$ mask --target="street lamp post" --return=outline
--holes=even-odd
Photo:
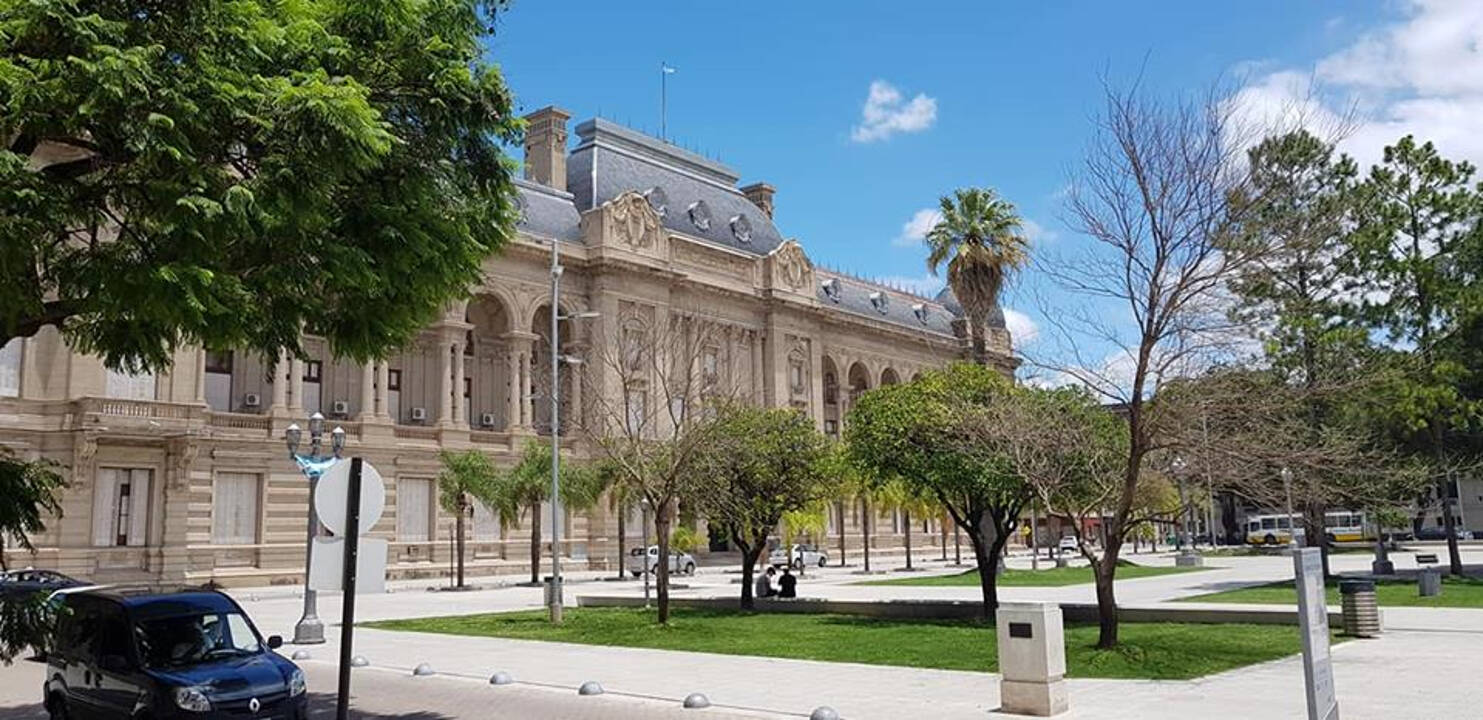
[[[345,431],[337,425],[331,433],[331,453],[324,456],[322,443],[324,432],[325,417],[316,411],[309,419],[310,448],[308,454],[300,454],[298,450],[302,439],[302,431],[297,424],[292,424],[286,429],[284,438],[290,457],[309,481],[308,524],[306,543],[304,597],[303,614],[295,626],[293,640],[294,644],[320,644],[325,642],[324,627],[317,615],[317,592],[310,588],[310,575],[314,540],[318,533],[319,520],[313,506],[319,477],[339,460],[345,444]]]
[[[559,323],[563,320],[581,319],[597,317],[597,312],[583,312],[565,316],[560,313],[559,305],[560,281],[564,269],[559,262],[559,242],[553,239],[551,243],[551,262],[550,335],[549,340],[551,360],[550,370],[551,376],[550,408],[551,460],[550,496],[552,540],[551,545],[552,576],[549,597],[549,615],[551,623],[561,623],[563,613],[562,582],[560,566],[560,523],[561,514],[560,487],[560,424],[559,411],[560,396],[559,373],[560,365],[564,362],[572,366],[580,365],[581,358],[562,356],[559,338]]]

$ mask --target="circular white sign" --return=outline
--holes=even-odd
[[[339,461],[320,477],[315,493],[314,508],[321,523],[337,536],[344,536],[346,532],[352,459],[347,458]],[[364,535],[378,522],[384,512],[386,487],[380,473],[368,462],[362,461],[359,532]]]

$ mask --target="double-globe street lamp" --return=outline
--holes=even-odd
[[[317,615],[317,592],[310,587],[310,575],[314,540],[318,533],[319,520],[314,507],[315,495],[319,478],[339,460],[345,444],[345,430],[337,426],[331,432],[330,455],[323,454],[323,442],[325,419],[321,412],[315,412],[308,420],[310,442],[308,454],[298,453],[303,432],[297,424],[291,424],[285,431],[284,439],[290,456],[309,481],[308,520],[305,561],[304,604],[302,616],[295,626],[293,640],[294,644],[320,644],[325,642],[324,627]]]

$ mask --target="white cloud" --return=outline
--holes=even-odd
[[[1030,241],[1032,245],[1038,245],[1044,242],[1054,241],[1058,236],[1057,232],[1047,228],[1035,221],[1027,218],[1022,221],[1021,228],[1026,238]]]
[[[1364,166],[1379,161],[1383,147],[1408,133],[1435,143],[1442,154],[1452,159],[1483,163],[1483,133],[1477,132],[1478,117],[1483,117],[1483,3],[1436,0],[1411,0],[1404,5],[1404,17],[1365,34],[1348,46],[1320,60],[1312,72],[1278,68],[1258,77],[1232,98],[1243,120],[1280,131],[1290,128],[1298,118],[1321,131],[1340,125],[1352,107],[1355,117],[1339,146]]]
[[[892,244],[899,247],[907,247],[919,245],[923,242],[927,233],[941,218],[941,214],[934,208],[925,208],[915,212],[911,218],[903,224],[899,235],[893,239]]]
[[[871,83],[863,109],[860,124],[852,128],[851,137],[855,142],[866,143],[887,139],[897,133],[911,133],[924,131],[935,122],[937,110],[936,100],[920,92],[908,101],[897,87],[883,80],[876,80]]]
[[[1034,342],[1039,337],[1039,327],[1028,315],[1012,308],[1003,308],[1006,326],[1010,333],[1012,342],[1015,346],[1023,346]]]

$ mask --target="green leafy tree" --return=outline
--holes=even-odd
[[[990,416],[1016,392],[1012,382],[995,370],[979,365],[957,364],[945,370],[928,372],[910,383],[878,388],[863,395],[849,413],[845,436],[857,463],[881,477],[898,478],[918,492],[935,497],[969,538],[978,564],[983,602],[983,620],[990,621],[997,606],[997,570],[1004,545],[1013,536],[1021,511],[1031,496],[1030,488],[1015,470],[1003,447],[984,435]]]
[[[474,501],[481,502],[488,506],[492,505],[494,486],[499,476],[499,471],[482,451],[472,449],[461,452],[446,450],[439,454],[444,467],[438,477],[440,508],[456,517],[456,586],[462,588],[465,580],[465,557],[466,519],[471,515]]]
[[[492,30],[491,5],[477,0],[327,0],[322,2],[27,0],[0,8],[0,139],[0,330],[0,344],[52,325],[78,350],[100,354],[109,367],[163,369],[181,344],[255,350],[274,358],[282,347],[299,352],[301,331],[324,336],[339,354],[363,360],[407,344],[445,305],[479,281],[480,263],[510,237],[516,216],[511,163],[500,149],[521,131],[500,72],[482,59]]]
[[[552,461],[551,444],[546,439],[537,439],[526,443],[520,461],[507,471],[497,476],[488,491],[488,503],[506,526],[518,526],[522,515],[528,513],[530,518],[530,582],[537,585],[539,578],[543,514],[541,505],[550,501]],[[560,503],[567,510],[582,510],[594,506],[602,495],[605,474],[594,470],[593,466],[562,461],[560,465]]]
[[[27,551],[34,551],[31,537],[44,531],[47,518],[61,517],[60,493],[66,484],[53,462],[46,460],[27,462],[16,458],[9,449],[0,448],[0,512],[0,569],[8,569],[5,559],[5,545],[12,543]],[[28,648],[42,647],[51,626],[51,611],[44,594],[34,597],[9,595],[0,599],[0,661],[7,665],[17,656]]]
[[[740,603],[743,610],[754,607],[753,578],[759,558],[766,551],[768,536],[786,520],[788,540],[803,525],[810,529],[822,529],[820,524],[812,520],[835,490],[828,474],[831,446],[808,417],[792,408],[760,408],[732,403],[721,408],[714,422],[710,441],[698,452],[694,468],[705,479],[694,497],[710,523],[725,528],[734,545],[742,552],[743,572]]]
[[[1001,291],[1011,277],[1029,262],[1029,241],[1023,232],[1023,221],[1012,203],[998,196],[994,190],[983,188],[957,189],[952,196],[940,198],[940,219],[925,236],[928,251],[927,268],[935,275],[945,263],[947,271],[947,283],[962,306],[969,325],[973,362],[980,364],[987,362],[984,331],[989,316],[997,307]]]
[[[912,546],[913,530],[913,513],[919,518],[928,517],[936,508],[936,503],[931,497],[923,494],[920,486],[900,480],[895,480],[884,485],[879,494],[885,506],[901,513],[906,557],[906,570],[913,570],[913,550]]]
[[[1361,316],[1396,345],[1410,349],[1408,370],[1396,396],[1396,411],[1407,429],[1420,435],[1441,503],[1452,573],[1464,571],[1455,535],[1456,521],[1453,505],[1456,489],[1451,470],[1459,436],[1478,423],[1483,403],[1464,392],[1478,372],[1466,362],[1478,338],[1467,339],[1483,304],[1481,268],[1475,261],[1483,244],[1483,193],[1473,183],[1475,168],[1467,162],[1454,162],[1440,156],[1431,143],[1418,144],[1410,135],[1384,150],[1384,157],[1359,187],[1360,211],[1355,237],[1354,272],[1368,292]]]

